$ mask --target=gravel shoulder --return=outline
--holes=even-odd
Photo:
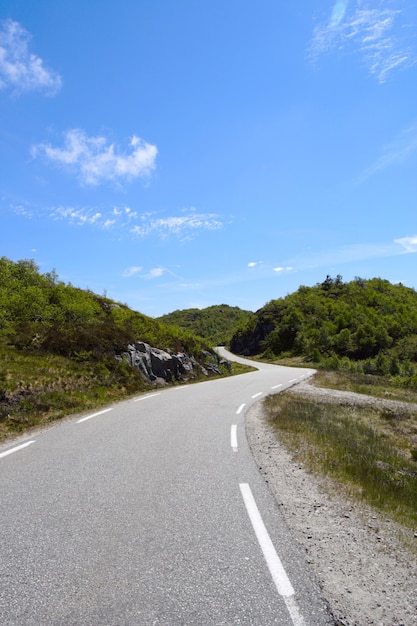
[[[417,538],[370,507],[352,501],[325,478],[318,478],[307,472],[304,467],[292,459],[265,418],[260,402],[251,408],[246,417],[246,433],[256,462],[277,502],[294,537],[305,550],[306,561],[311,564],[333,613],[337,626],[417,626],[417,563],[416,552]],[[354,404],[373,403],[391,406],[401,404],[352,393],[317,388],[306,381],[291,388],[290,393],[313,395],[331,401],[348,401]]]

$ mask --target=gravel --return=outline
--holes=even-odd
[[[249,442],[256,462],[279,506],[285,519],[295,538],[305,550],[305,557],[314,570],[333,613],[336,626],[417,626],[417,533],[404,529],[372,508],[352,501],[340,491],[336,492],[334,484],[328,479],[314,476],[292,458],[278,439],[276,434],[266,420],[261,404],[257,403],[247,414],[246,429]],[[347,392],[319,389],[305,382],[292,388],[291,393],[327,395],[335,401],[378,404],[393,405],[393,401],[385,401]]]

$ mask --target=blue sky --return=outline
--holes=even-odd
[[[157,316],[178,309],[224,303],[254,311],[273,299],[339,274],[346,280],[379,276],[417,289],[417,3],[413,0],[351,0],[300,2],[237,0],[36,0],[1,0],[0,15],[0,254],[13,260],[34,259],[43,273],[55,269],[60,280],[110,297],[148,315]]]

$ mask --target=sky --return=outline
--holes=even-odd
[[[289,2],[239,0],[2,0],[0,7],[0,254],[14,261],[33,258],[42,273],[55,271],[61,281],[108,297],[154,318],[178,309],[224,304],[255,311],[271,300],[338,275],[345,280],[379,277],[417,289],[417,3],[413,0],[323,0]]]

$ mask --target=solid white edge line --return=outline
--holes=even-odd
[[[275,584],[280,595],[285,596],[292,596],[295,592],[278,556],[260,514],[249,485],[246,483],[240,483],[240,488],[243,499],[252,525]]]
[[[24,443],[6,451],[2,453],[0,453],[0,458],[6,457],[7,456],[24,448],[35,442],[35,440],[31,440]]]
[[[144,400],[160,395],[159,393],[156,393],[148,395],[138,398],[137,398],[133,401],[136,402]]]
[[[231,428],[231,446],[234,452],[236,452],[238,451],[237,432],[237,425],[232,425]]]
[[[240,483],[239,485],[243,500],[250,520],[272,577],[273,581],[278,592],[284,600],[294,626],[305,626],[304,620],[297,607],[294,596],[295,592],[272,542],[263,521],[251,491],[250,486],[246,483]]]
[[[243,404],[240,405],[236,412],[237,415],[239,415],[242,411],[245,406],[246,406],[244,402]]]
[[[258,397],[262,395],[263,392],[259,392],[257,393],[250,397],[253,399]]]
[[[78,424],[93,418],[100,415],[108,412],[112,410],[113,410],[113,408],[109,408],[103,410],[87,416],[78,420],[77,421],[76,423]]]

